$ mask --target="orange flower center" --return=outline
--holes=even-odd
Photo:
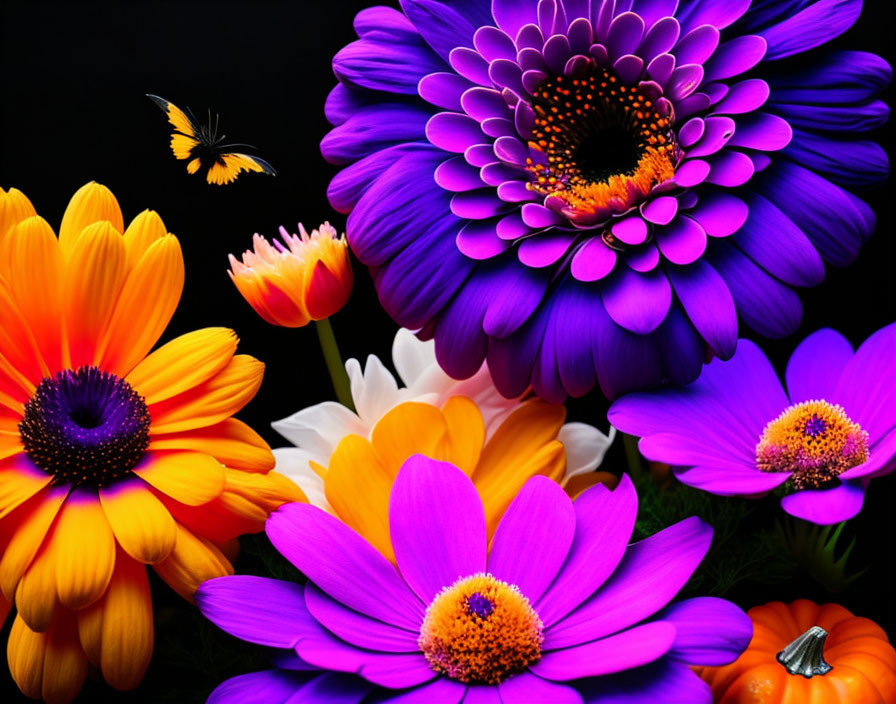
[[[105,486],[125,476],[138,464],[149,444],[150,416],[144,400],[125,380],[91,366],[84,366],[75,371],[65,370],[42,380],[31,399],[26,402],[19,429],[25,452],[37,466],[54,476],[54,484]]]
[[[540,659],[543,640],[543,624],[527,600],[516,587],[481,572],[459,580],[441,591],[428,607],[418,641],[421,650],[434,670],[460,682],[494,685],[523,670]]]
[[[849,418],[842,407],[820,400],[815,400],[793,405],[766,426],[756,447],[756,463],[760,470],[770,472],[792,472],[791,482],[796,489],[819,488],[829,484],[843,472],[867,461],[869,454],[867,433]]]
[[[588,75],[578,78],[559,76],[546,80],[537,90],[532,103],[536,116],[536,126],[529,147],[543,155],[543,159],[527,159],[527,168],[536,178],[528,187],[541,195],[556,195],[569,205],[563,212],[575,222],[607,208],[619,213],[638,203],[656,186],[672,177],[678,158],[678,149],[672,128],[673,116],[661,114],[652,98],[636,86],[624,86],[611,70],[594,66]]]

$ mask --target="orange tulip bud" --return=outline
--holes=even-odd
[[[244,252],[241,261],[230,255],[231,269],[228,273],[239,291],[261,317],[270,323],[287,327],[301,327],[313,320],[328,318],[344,306],[351,293],[353,278],[346,240],[329,223],[325,223],[309,234],[299,223],[299,235],[291,235],[281,226],[280,231],[283,244],[276,240],[272,243],[257,233],[253,238],[253,250]]]

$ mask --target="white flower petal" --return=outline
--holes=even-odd
[[[326,466],[333,451],[341,439],[349,434],[355,433],[367,437],[368,428],[357,416],[344,406],[336,402],[328,401],[304,409],[286,418],[273,422],[272,427],[290,442],[308,452],[314,460]]]
[[[434,340],[420,341],[412,331],[400,327],[393,342],[392,353],[393,362],[400,377],[406,387],[412,387],[420,376],[434,366],[438,367],[435,354]]]
[[[596,428],[585,423],[573,422],[564,425],[558,434],[558,440],[565,446],[567,466],[564,481],[576,475],[592,471],[600,466],[607,450],[614,440],[616,433],[615,428],[611,427],[609,435],[604,434]]]
[[[376,355],[370,355],[367,359],[363,375],[363,380],[356,374],[350,376],[352,383],[352,395],[358,415],[365,424],[370,427],[390,409],[404,400],[405,394],[400,393],[395,379]]]
[[[303,491],[311,504],[335,515],[326,498],[323,479],[310,467],[309,462],[314,459],[309,452],[296,448],[278,448],[273,450],[276,462],[274,470],[294,481]]]

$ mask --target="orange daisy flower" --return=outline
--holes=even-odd
[[[188,600],[204,580],[230,573],[238,534],[261,531],[268,513],[287,501],[305,500],[304,494],[288,479],[269,471],[275,463],[267,444],[250,427],[231,417],[257,393],[264,365],[248,355],[234,355],[238,340],[230,329],[210,328],[180,336],[150,353],[177,306],[185,277],[180,245],[155,212],[145,210],[125,228],[118,204],[109,189],[92,182],[75,193],[63,217],[58,238],[19,190],[0,191],[0,624],[14,603],[17,613],[7,645],[11,674],[24,694],[55,704],[71,702],[81,688],[89,661],[99,668],[109,686],[123,690],[136,687],[145,672],[153,647],[153,614],[145,564]]]

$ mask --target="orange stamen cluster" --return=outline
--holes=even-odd
[[[417,644],[434,670],[460,682],[494,685],[521,671],[541,658],[543,624],[527,600],[516,587],[481,572],[459,580],[441,591],[428,607]]]
[[[791,406],[765,427],[756,449],[756,463],[760,470],[770,472],[792,472],[791,482],[796,489],[819,488],[828,484],[845,471],[865,462],[869,457],[868,434],[848,417],[842,407],[820,400],[813,400]]]
[[[563,198],[575,214],[590,214],[607,207],[628,208],[649,193],[652,188],[673,176],[678,150],[671,127],[674,116],[661,114],[652,99],[636,86],[626,86],[607,68],[594,68],[592,74],[582,77],[558,76],[545,81],[534,94],[532,105],[536,118],[536,126],[528,147],[544,154],[547,164],[528,158],[526,167],[536,178],[528,187],[541,195],[556,195]]]

